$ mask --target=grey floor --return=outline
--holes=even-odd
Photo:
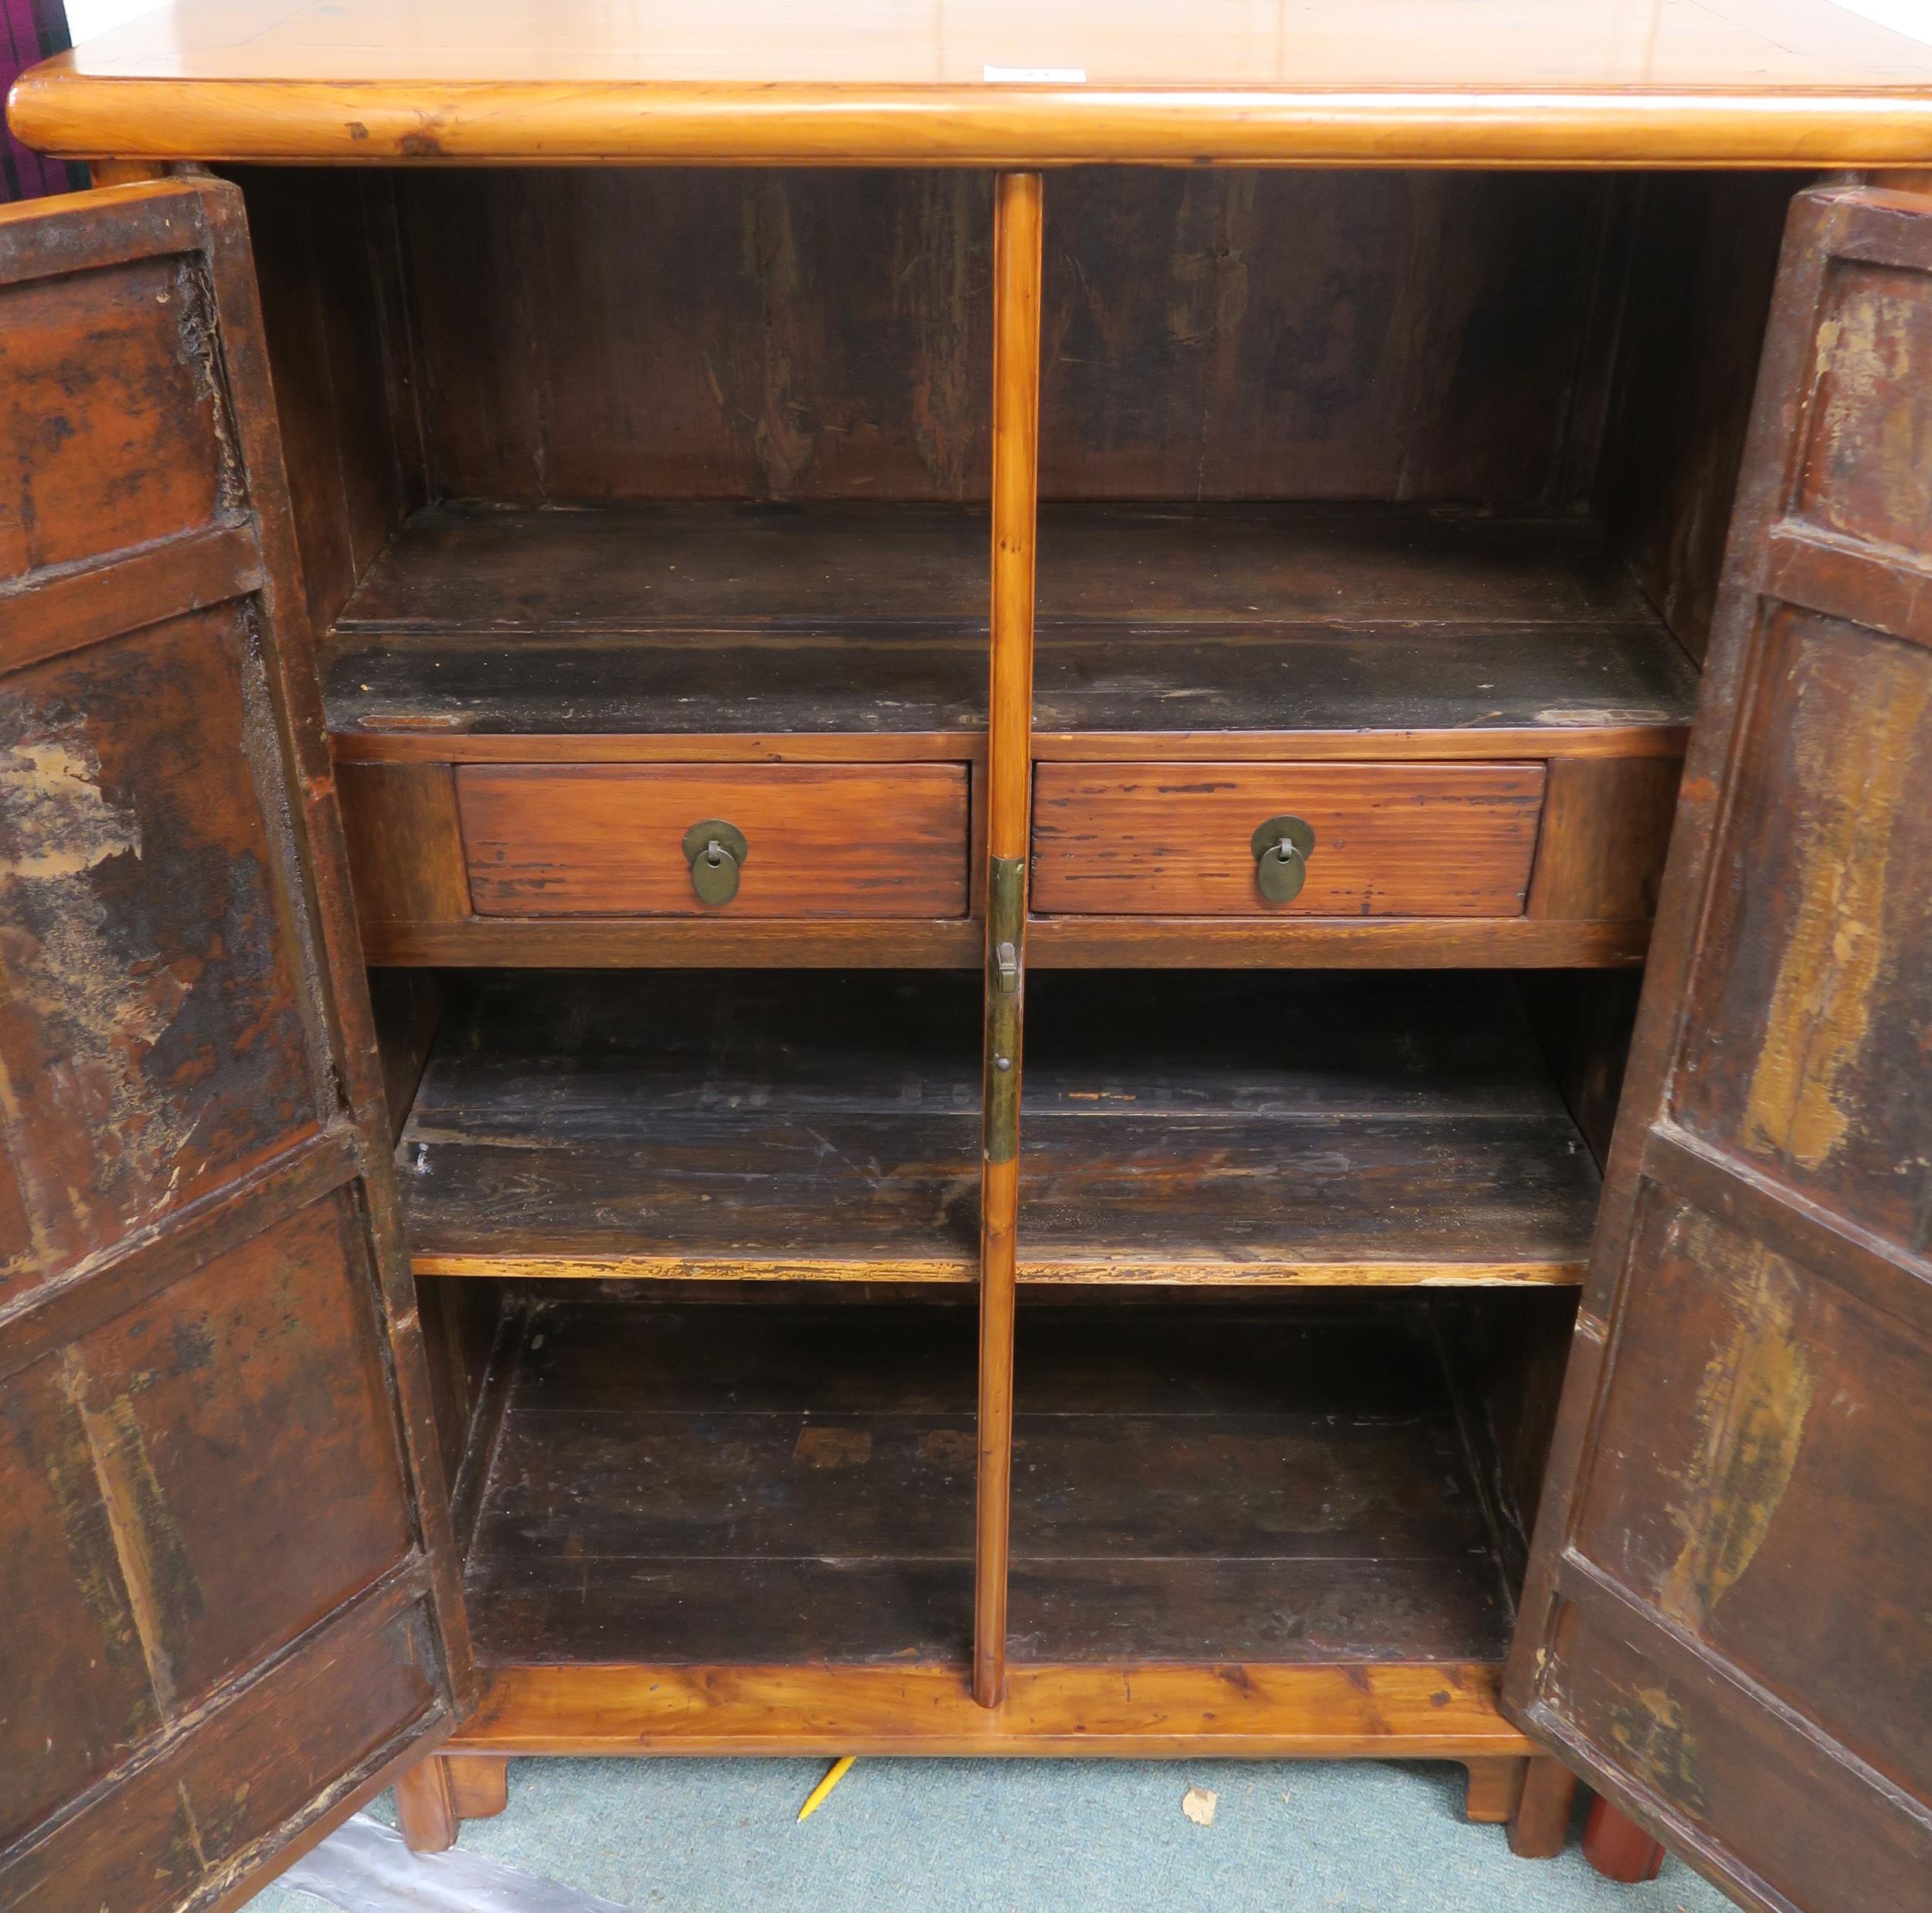
[[[799,1826],[796,1809],[825,1768],[822,1762],[553,1760],[513,1762],[507,1813],[464,1826],[461,1849],[598,1894],[625,1908],[692,1913],[865,1913],[900,1908],[927,1913],[1104,1913],[1127,1909],[1209,1908],[1224,1913],[1717,1913],[1729,1903],[1675,1860],[1650,1885],[1613,1887],[1590,1870],[1573,1844],[1559,1860],[1515,1861],[1501,1828],[1469,1826],[1461,1816],[1461,1769],[1435,1764],[862,1760],[812,1820]],[[251,1903],[250,1913],[318,1913],[309,1896],[273,1887]],[[1219,1798],[1212,1826],[1194,1826],[1180,1809],[1189,1784],[1213,1789]]]

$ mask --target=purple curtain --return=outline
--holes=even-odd
[[[71,44],[62,0],[0,0],[0,97],[3,97],[18,73],[43,58],[66,48]],[[0,137],[0,201],[83,189],[87,182],[83,168],[60,161],[46,159],[19,145],[9,131]]]

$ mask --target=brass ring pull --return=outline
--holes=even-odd
[[[1286,903],[1298,896],[1305,882],[1308,859],[1315,846],[1315,832],[1305,819],[1285,814],[1270,819],[1257,828],[1251,838],[1250,848],[1257,863],[1256,883],[1262,896],[1272,903]]]
[[[694,892],[704,904],[715,907],[730,903],[738,894],[740,868],[748,858],[748,844],[742,832],[724,820],[708,819],[693,825],[684,835],[682,849],[690,867]]]

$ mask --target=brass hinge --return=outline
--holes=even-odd
[[[1018,1143],[1025,871],[1023,858],[990,858],[988,902],[987,1001],[983,1102],[984,1153],[988,1162],[1010,1162],[1017,1155]]]

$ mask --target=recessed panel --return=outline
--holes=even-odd
[[[1633,1254],[1649,1271],[1626,1304],[1577,1548],[1664,1615],[1776,1693],[1803,1701],[1821,1727],[1899,1782],[1923,1792],[1932,1781],[1925,1726],[1932,1716],[1932,1568],[1924,1544],[1932,1529],[1932,1397],[1923,1386],[1929,1352],[1898,1319],[1871,1309],[1809,1270],[1690,1206],[1651,1191]]]
[[[107,554],[207,525],[227,505],[240,503],[240,478],[226,430],[209,315],[196,264],[184,257],[148,257],[92,272],[31,280],[0,289],[0,579]]]
[[[1903,1243],[1923,1248],[1932,1219],[1932,650],[1839,621],[1787,611],[1776,614],[1737,771],[1726,857],[1741,879],[1718,888],[1672,1092],[1673,1115],[1692,1132],[1768,1169],[1789,1187]]]
[[[15,673],[0,705],[0,1062],[8,1086],[4,1121],[31,1251],[12,1265],[15,1293],[192,1201],[316,1128],[320,1090],[295,965],[279,846],[263,784],[277,774],[261,669],[232,606],[182,618]]]

